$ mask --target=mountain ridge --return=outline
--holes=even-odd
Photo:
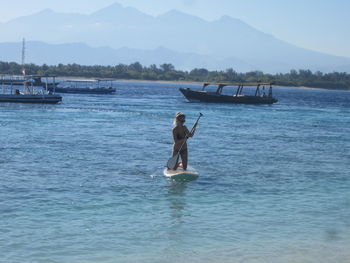
[[[153,50],[146,50],[132,49],[125,47],[114,49],[110,47],[91,47],[84,43],[49,44],[37,41],[28,41],[26,44],[27,55],[26,56],[26,63],[55,65],[60,64],[72,64],[74,63],[86,65],[106,65],[129,64],[139,62],[146,66],[154,64],[158,65],[166,63],[174,64],[177,69],[188,70],[195,68],[206,68],[212,70],[216,70],[221,63],[226,63],[228,69],[233,64],[238,65],[246,71],[250,71],[250,66],[236,58],[231,58],[226,61],[216,60],[208,56],[190,53],[182,53],[173,51],[164,47],[159,47]],[[6,43],[0,43],[0,61],[16,62],[19,63],[20,59],[22,42],[8,42]],[[216,63],[212,68],[209,63]],[[89,56],[84,55],[88,52]]]
[[[299,47],[279,39],[272,35],[261,31],[238,19],[226,15],[212,21],[207,21],[201,18],[176,10],[172,10],[158,16],[151,16],[133,8],[125,7],[118,3],[115,3],[90,14],[61,13],[46,9],[32,15],[17,18],[4,23],[0,23],[0,42],[17,42],[30,33],[30,40],[53,44],[58,44],[82,42],[96,51],[98,47],[107,46],[117,50],[123,47],[129,47],[136,55],[136,50],[146,50],[156,56],[155,50],[159,47],[164,47],[174,52],[174,61],[164,61],[164,63],[171,63],[180,68],[182,63],[177,59],[184,54],[191,54],[197,58],[201,56],[207,61],[205,65],[212,69],[217,66],[218,71],[228,66],[226,61],[243,61],[238,64],[233,63],[230,67],[238,71],[253,70],[261,70],[268,73],[286,72],[292,69],[309,69],[314,71],[318,70],[328,72],[350,65],[350,58],[335,56]],[[137,60],[141,63],[148,60],[142,56]],[[197,62],[191,66],[196,67]]]

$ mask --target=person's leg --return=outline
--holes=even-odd
[[[173,157],[178,154],[178,151],[175,151],[173,148],[172,157]],[[177,162],[176,167],[175,165],[174,170],[176,170],[179,166],[179,162]],[[180,155],[181,157],[181,152]]]
[[[185,170],[187,169],[188,159],[188,151],[189,150],[185,149],[180,152],[182,164],[183,169]]]

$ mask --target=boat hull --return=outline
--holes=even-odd
[[[0,97],[0,102],[5,102],[24,103],[47,103],[54,104],[62,101],[62,97],[58,95],[52,95],[48,94],[42,95],[35,95],[27,94],[21,95],[5,94],[1,94]]]
[[[236,96],[222,95],[214,92],[200,91],[194,91],[190,89],[180,88],[181,93],[184,95],[187,100],[192,101],[198,101],[212,103],[222,103],[245,104],[272,104],[277,102],[277,99],[270,97],[248,96]]]
[[[80,94],[112,94],[116,92],[116,89],[114,88],[60,88],[56,87],[55,90],[53,87],[49,87],[48,90],[51,91],[55,91],[55,93],[61,93]]]

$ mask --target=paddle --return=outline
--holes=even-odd
[[[166,167],[171,170],[175,170],[176,167],[179,159],[181,150],[184,145],[186,142],[188,138],[187,135],[184,141],[178,151],[176,155],[168,159]],[[199,120],[203,115],[204,114],[200,113],[198,118],[195,123],[190,132],[192,135],[195,130],[198,124]]]

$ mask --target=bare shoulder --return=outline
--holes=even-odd
[[[172,131],[174,132],[178,132],[179,130],[179,126],[174,126],[176,127],[173,127]]]

